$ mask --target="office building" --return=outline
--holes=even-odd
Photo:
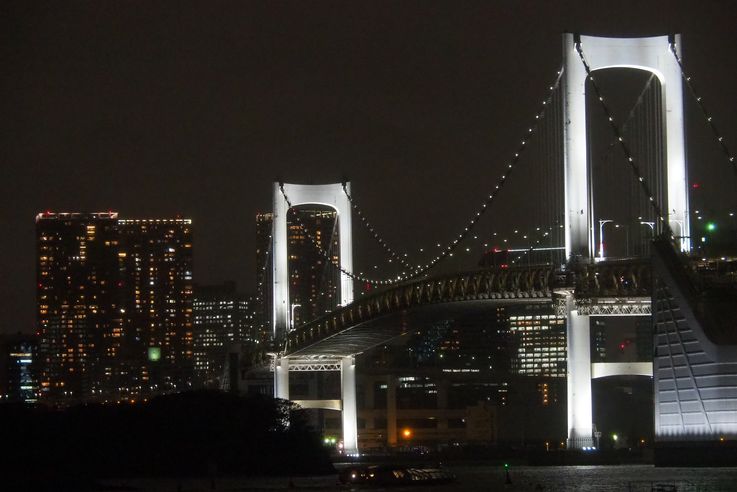
[[[0,401],[34,403],[38,400],[38,379],[36,371],[38,344],[35,335],[15,334],[0,336]]]
[[[558,378],[566,378],[566,331],[565,318],[553,313],[534,310],[535,306],[528,306],[532,308],[527,312],[519,311],[509,316],[509,329],[517,347],[516,353],[512,358],[511,368],[516,374],[528,376],[540,376]]]
[[[254,324],[254,309],[253,298],[237,293],[235,282],[226,282],[220,285],[195,286],[193,308],[194,338],[194,360],[195,378],[198,383],[207,387],[220,387],[219,382],[222,378],[226,355],[231,346],[255,342],[257,335]]]

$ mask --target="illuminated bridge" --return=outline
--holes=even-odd
[[[411,264],[381,237],[352,197],[349,183],[314,185],[274,183],[273,224],[269,269],[273,336],[280,350],[272,354],[275,396],[289,399],[289,373],[295,371],[341,371],[341,400],[299,402],[302,406],[341,409],[345,450],[358,453],[355,356],[402,334],[402,326],[382,325],[373,322],[390,314],[451,306],[462,309],[479,303],[505,305],[516,303],[549,304],[567,318],[567,423],[569,448],[584,449],[595,446],[591,396],[591,378],[621,375],[649,376],[655,380],[655,435],[658,440],[710,440],[722,435],[737,439],[737,349],[733,315],[719,315],[735,305],[735,272],[727,272],[716,285],[695,274],[698,261],[705,262],[709,246],[700,210],[691,210],[684,123],[684,85],[693,94],[724,157],[724,167],[737,171],[735,159],[684,71],[678,35],[641,38],[609,38],[563,34],[563,62],[540,108],[482,203],[459,228],[459,233],[419,264]],[[315,239],[311,247],[339,270],[339,303],[334,312],[295,327],[289,288],[287,213],[294,207],[317,204],[336,210],[339,233],[338,251],[326,250]],[[477,226],[500,199],[543,224],[524,237],[529,242],[512,261],[471,272],[432,276],[431,271],[474,238]],[[639,316],[652,318],[656,353],[650,363],[592,364],[590,350],[590,316]],[[375,279],[353,270],[352,223],[354,213],[401,272]],[[598,72],[614,68],[650,74],[627,117],[617,118],[598,80]],[[587,102],[602,109],[603,123],[610,133],[612,154],[601,168],[592,168]],[[625,223],[608,218],[596,196],[607,193],[616,176],[627,177],[627,186],[614,194],[616,202],[630,211]],[[503,189],[514,185],[511,173],[522,164],[522,155],[530,155],[536,166],[527,176],[524,192],[504,194]],[[515,197],[530,197],[531,182],[539,182],[539,212],[530,210],[530,202],[509,204]],[[604,240],[605,232],[625,243],[619,259],[607,255],[613,244]],[[533,266],[532,257],[536,250],[550,252],[550,259],[545,266]],[[354,282],[372,285],[375,289],[355,300]],[[604,186],[594,189],[594,174],[608,172]],[[304,223],[297,223],[305,238],[314,238]],[[558,262],[551,254],[558,249],[562,252]]]

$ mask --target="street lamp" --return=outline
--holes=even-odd
[[[644,221],[640,221],[641,226],[642,225],[646,225],[650,227],[652,232],[653,232],[654,235],[655,223],[655,222]]]
[[[599,219],[599,241],[600,239],[599,248],[599,256],[602,261],[604,258],[604,250],[603,231],[603,227],[606,223],[610,223],[615,221],[608,219]]]

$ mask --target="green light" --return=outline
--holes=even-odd
[[[710,222],[706,224],[706,230],[710,232],[716,231],[717,227],[716,223],[712,222]]]
[[[155,362],[160,360],[161,356],[161,348],[159,347],[149,347],[148,350],[148,357],[149,361]]]
[[[507,463],[505,463],[504,466],[505,469],[509,469],[509,464]]]

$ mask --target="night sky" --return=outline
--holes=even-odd
[[[737,3],[729,1],[657,2],[490,1],[478,2],[35,2],[17,1],[0,6],[0,197],[0,332],[34,331],[35,215],[40,211],[118,211],[127,218],[189,216],[195,225],[195,280],[203,284],[235,279],[245,291],[254,290],[255,213],[271,209],[271,182],[278,177],[288,182],[337,182],[349,177],[357,200],[391,245],[407,251],[451,238],[488,193],[537,109],[561,61],[561,32],[570,31],[602,35],[653,35],[682,32],[684,61],[728,143],[737,151]],[[724,169],[720,196],[734,192],[735,183],[689,97],[687,137],[692,179],[704,179],[705,169]],[[370,248],[358,234],[357,270],[369,267]],[[501,205],[493,212],[509,221],[514,212]]]

